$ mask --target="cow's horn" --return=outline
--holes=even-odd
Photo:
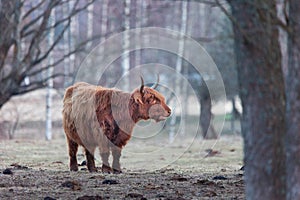
[[[140,93],[143,94],[144,92],[144,81],[142,76],[140,76],[141,80]]]
[[[159,74],[157,74],[157,82],[151,87],[154,89],[156,89],[159,84],[159,79],[160,81],[159,76]]]

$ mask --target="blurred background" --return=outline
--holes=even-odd
[[[206,74],[201,74],[186,60],[179,56],[185,47],[184,40],[178,42],[178,54],[158,49],[139,49],[124,54],[114,61],[105,72],[98,84],[107,87],[114,87],[123,75],[130,70],[138,66],[149,65],[148,70],[153,73],[142,74],[146,80],[156,82],[157,65],[164,65],[172,68],[186,78],[194,91],[189,90],[184,82],[176,82],[171,74],[160,74],[160,79],[164,81],[165,85],[176,85],[176,94],[180,94],[181,101],[185,103],[181,109],[181,113],[176,112],[163,126],[163,133],[171,141],[180,123],[187,122],[187,126],[200,127],[197,134],[207,139],[217,139],[220,133],[216,132],[214,126],[223,126],[223,119],[225,119],[223,134],[240,134],[240,125],[239,121],[242,110],[237,87],[237,75],[232,24],[224,9],[229,9],[229,5],[224,1],[187,1],[157,0],[95,0],[91,1],[79,0],[41,0],[37,1],[29,0],[12,0],[10,1],[0,1],[0,86],[1,90],[0,105],[0,139],[50,139],[64,137],[61,120],[62,100],[65,88],[73,84],[80,66],[89,53],[108,38],[124,31],[138,28],[155,27],[165,28],[190,37],[202,45],[216,64],[224,82],[226,93],[226,99],[221,95],[212,98],[206,86],[209,81],[214,81],[214,77]],[[173,105],[175,97],[162,87],[157,88],[165,95],[168,103]],[[125,35],[120,47],[125,52],[129,45],[129,39]],[[118,84],[118,88],[126,90],[132,87]],[[222,105],[218,101],[226,101],[226,113]],[[101,69],[101,63],[91,63]],[[187,131],[179,134],[186,135],[192,134]],[[182,120],[183,116],[188,116],[189,120]],[[128,82],[136,87],[139,83]],[[157,63],[152,67],[148,63]],[[210,127],[210,120],[215,121]]]

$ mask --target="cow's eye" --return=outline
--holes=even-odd
[[[148,98],[150,99],[147,99],[147,103],[150,104],[151,104],[153,99],[152,98]]]
[[[158,101],[153,97],[150,97],[147,101],[148,104],[154,104]]]

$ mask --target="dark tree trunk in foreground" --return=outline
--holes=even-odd
[[[289,58],[288,67],[288,73],[286,83],[287,83],[286,90],[286,103],[287,107],[286,114],[287,141],[287,199],[300,199],[300,37],[299,39],[300,31],[300,4],[299,0],[291,0],[289,7],[289,18],[290,32],[288,36],[288,54]]]
[[[276,0],[271,0],[261,1],[257,0],[253,1],[241,0],[228,0],[232,10],[233,23],[235,38],[235,50],[237,57],[238,70],[240,89],[240,94],[243,106],[243,117],[241,123],[244,140],[244,154],[246,193],[246,199],[285,199],[285,151],[284,147],[285,129],[285,99],[283,74],[281,68],[281,55],[278,37],[278,31],[273,20],[276,18]]]

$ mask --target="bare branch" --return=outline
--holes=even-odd
[[[22,30],[21,31],[21,36],[24,37],[25,37],[35,32],[36,31],[36,27],[34,27],[30,30],[28,30],[31,26],[35,25],[42,17],[43,19],[44,13],[43,11],[41,14],[40,14],[29,22],[23,26]],[[29,17],[29,14],[34,11],[39,9],[40,5],[38,7],[38,5],[36,6],[30,10],[30,13],[26,13],[24,17],[23,16],[23,20],[27,17]],[[71,0],[66,0],[68,1],[60,1],[55,4],[52,9],[55,7],[62,6],[64,4],[69,2]],[[41,3],[45,1],[46,0],[43,0]],[[78,0],[77,1],[78,3]]]
[[[65,32],[69,26],[70,24],[70,20],[68,23],[60,33],[48,50],[44,53],[45,54],[36,59],[32,62],[31,62],[29,67],[27,68],[29,69],[33,68],[36,65],[40,63],[44,60],[49,56],[50,52],[52,52],[54,48],[55,48],[58,43],[62,38]]]
[[[182,1],[195,2],[204,4],[209,5],[213,7],[213,6],[217,6],[216,2],[213,0],[176,0],[178,1]]]
[[[41,0],[41,2],[39,2],[35,7],[34,5],[31,9],[27,10],[29,11],[25,13],[22,19],[24,20],[26,18],[33,12],[39,8],[40,6],[41,8],[42,3],[43,5],[46,0]]]
[[[73,11],[71,11],[71,13],[67,15],[68,16],[55,22],[54,25],[48,27],[44,29],[44,32],[46,32],[53,28],[55,28],[61,24],[69,20],[74,16],[86,9],[91,3],[89,3],[82,7],[77,9],[75,9],[79,1],[80,0],[77,0],[75,4],[74,3]],[[36,22],[43,16],[43,13],[35,19],[31,21],[31,22],[24,26],[21,32],[22,37],[27,37],[30,35],[35,33],[36,31],[36,27],[34,27],[31,29],[27,31],[26,30]],[[60,7],[62,3],[58,4],[54,7],[56,7],[59,5]]]
[[[25,71],[23,75],[24,77],[27,76],[33,76],[39,74],[44,71],[52,67],[54,67],[63,62],[65,58],[67,58],[76,53],[81,52],[83,51],[85,46],[87,43],[100,38],[102,36],[100,35],[95,35],[95,36],[84,41],[77,45],[77,47],[73,49],[75,50],[70,51],[66,54],[64,55],[59,59],[55,61],[52,65],[48,65],[44,67],[40,68],[39,69],[29,73],[29,71]],[[38,64],[37,62],[36,64]]]
[[[57,73],[55,74],[54,74],[42,80],[38,81],[31,82],[30,84],[25,86],[25,85],[19,87],[18,90],[14,91],[12,94],[12,95],[16,95],[25,94],[25,93],[33,91],[38,89],[43,88],[47,85],[47,81],[50,79],[56,78],[57,77],[66,76],[65,74],[61,73]]]
[[[37,49],[37,45],[38,46],[45,29],[47,26],[52,10],[59,1],[57,0],[52,0],[48,5],[48,6],[43,14],[43,19],[38,29],[32,39],[30,43],[30,45],[28,51],[26,55],[22,61],[23,62],[28,64],[32,62],[32,55],[34,54],[34,50]]]

